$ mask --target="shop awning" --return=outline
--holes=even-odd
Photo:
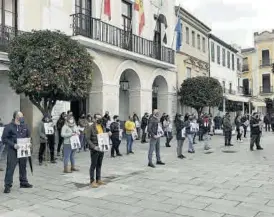
[[[241,96],[228,94],[225,94],[224,97],[229,100],[231,101],[242,102],[249,102],[249,98]]]
[[[259,107],[265,107],[266,105],[266,104],[263,100],[257,99],[251,99],[250,102],[254,105],[252,106]]]

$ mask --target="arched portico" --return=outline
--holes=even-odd
[[[169,104],[168,95],[168,84],[166,80],[162,75],[159,75],[155,77],[155,78],[152,85],[152,110],[157,109],[158,109],[162,112],[168,113]]]

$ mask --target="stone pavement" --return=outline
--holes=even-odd
[[[83,217],[178,217],[186,216],[199,217],[274,217],[274,211],[274,153],[274,148],[273,144],[274,134],[265,132],[262,141],[264,151],[249,152],[249,138],[243,143],[234,142],[236,153],[224,153],[222,148],[223,136],[214,136],[211,142],[216,152],[209,154],[205,154],[202,149],[202,144],[196,144],[196,153],[192,155],[186,153],[187,159],[182,160],[176,158],[176,149],[174,140],[171,148],[165,148],[163,139],[161,150],[163,160],[167,165],[154,168],[147,168],[147,144],[141,144],[137,142],[134,146],[135,154],[112,159],[107,156],[103,164],[103,176],[108,185],[92,190],[89,185],[89,167],[90,163],[89,152],[78,153],[76,161],[82,171],[69,174],[62,174],[62,161],[57,164],[39,167],[35,160],[34,175],[29,174],[29,182],[35,185],[33,189],[20,189],[18,182],[18,167],[15,173],[14,185],[11,192],[8,196],[0,192],[0,216],[11,217],[36,217],[40,216],[49,217],[55,216],[60,217],[68,217],[72,216]],[[3,172],[1,172],[1,186],[3,186]],[[121,149],[125,153],[125,146],[123,142]],[[184,148],[188,148],[185,143]]]

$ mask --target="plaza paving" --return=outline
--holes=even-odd
[[[8,196],[0,192],[0,216],[11,217],[36,217],[40,216],[49,217],[55,216],[62,217],[68,217],[72,216],[83,217],[178,217],[182,216],[205,217],[274,217],[274,134],[265,132],[262,139],[263,151],[249,152],[249,138],[243,143],[236,143],[235,153],[223,153],[223,136],[215,136],[211,142],[216,152],[209,154],[205,154],[202,149],[202,144],[196,144],[196,153],[192,155],[186,153],[187,159],[182,160],[176,158],[174,140],[171,148],[166,148],[163,141],[161,146],[162,159],[167,165],[154,168],[147,168],[147,150],[148,144],[135,143],[134,148],[135,154],[112,159],[107,156],[104,161],[103,168],[103,178],[108,184],[97,189],[90,189],[89,184],[89,167],[90,163],[89,152],[84,152],[77,154],[77,163],[82,171],[69,174],[62,174],[62,161],[55,165],[39,166],[35,160],[34,175],[29,174],[29,181],[34,185],[34,189],[20,189],[18,181],[18,167],[15,174],[14,185],[11,192]],[[3,186],[3,172],[1,172],[1,186]],[[125,153],[125,143],[120,148]]]

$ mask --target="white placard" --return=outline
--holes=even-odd
[[[31,152],[30,148],[31,144],[31,139],[29,138],[18,138],[17,140],[17,144],[19,147],[19,149],[17,149],[17,158],[31,157],[29,156],[31,156]]]
[[[132,139],[135,140],[138,138],[138,134],[136,130],[132,131],[132,132],[131,136],[132,134]]]
[[[164,134],[164,132],[160,124],[158,124],[157,135],[157,137],[162,137]]]
[[[81,147],[81,145],[80,140],[78,135],[74,135],[73,136],[72,135],[70,139],[71,145],[71,149],[73,150],[82,148]]]
[[[110,149],[110,142],[108,133],[100,133],[102,134],[97,134],[98,144],[100,151],[104,152],[108,152]]]
[[[181,132],[182,134],[182,138],[185,138],[186,136],[185,127],[184,127]]]
[[[53,123],[44,123],[45,134],[48,135],[53,135],[54,134],[54,130]]]
[[[140,128],[140,123],[137,119],[137,121],[135,121],[135,124],[136,128]]]
[[[2,137],[4,129],[4,127],[0,127],[0,142],[2,142]]]
[[[190,131],[191,133],[195,133],[199,131],[199,126],[195,123],[190,123]]]
[[[145,132],[146,133],[147,133],[148,127],[146,125]]]

